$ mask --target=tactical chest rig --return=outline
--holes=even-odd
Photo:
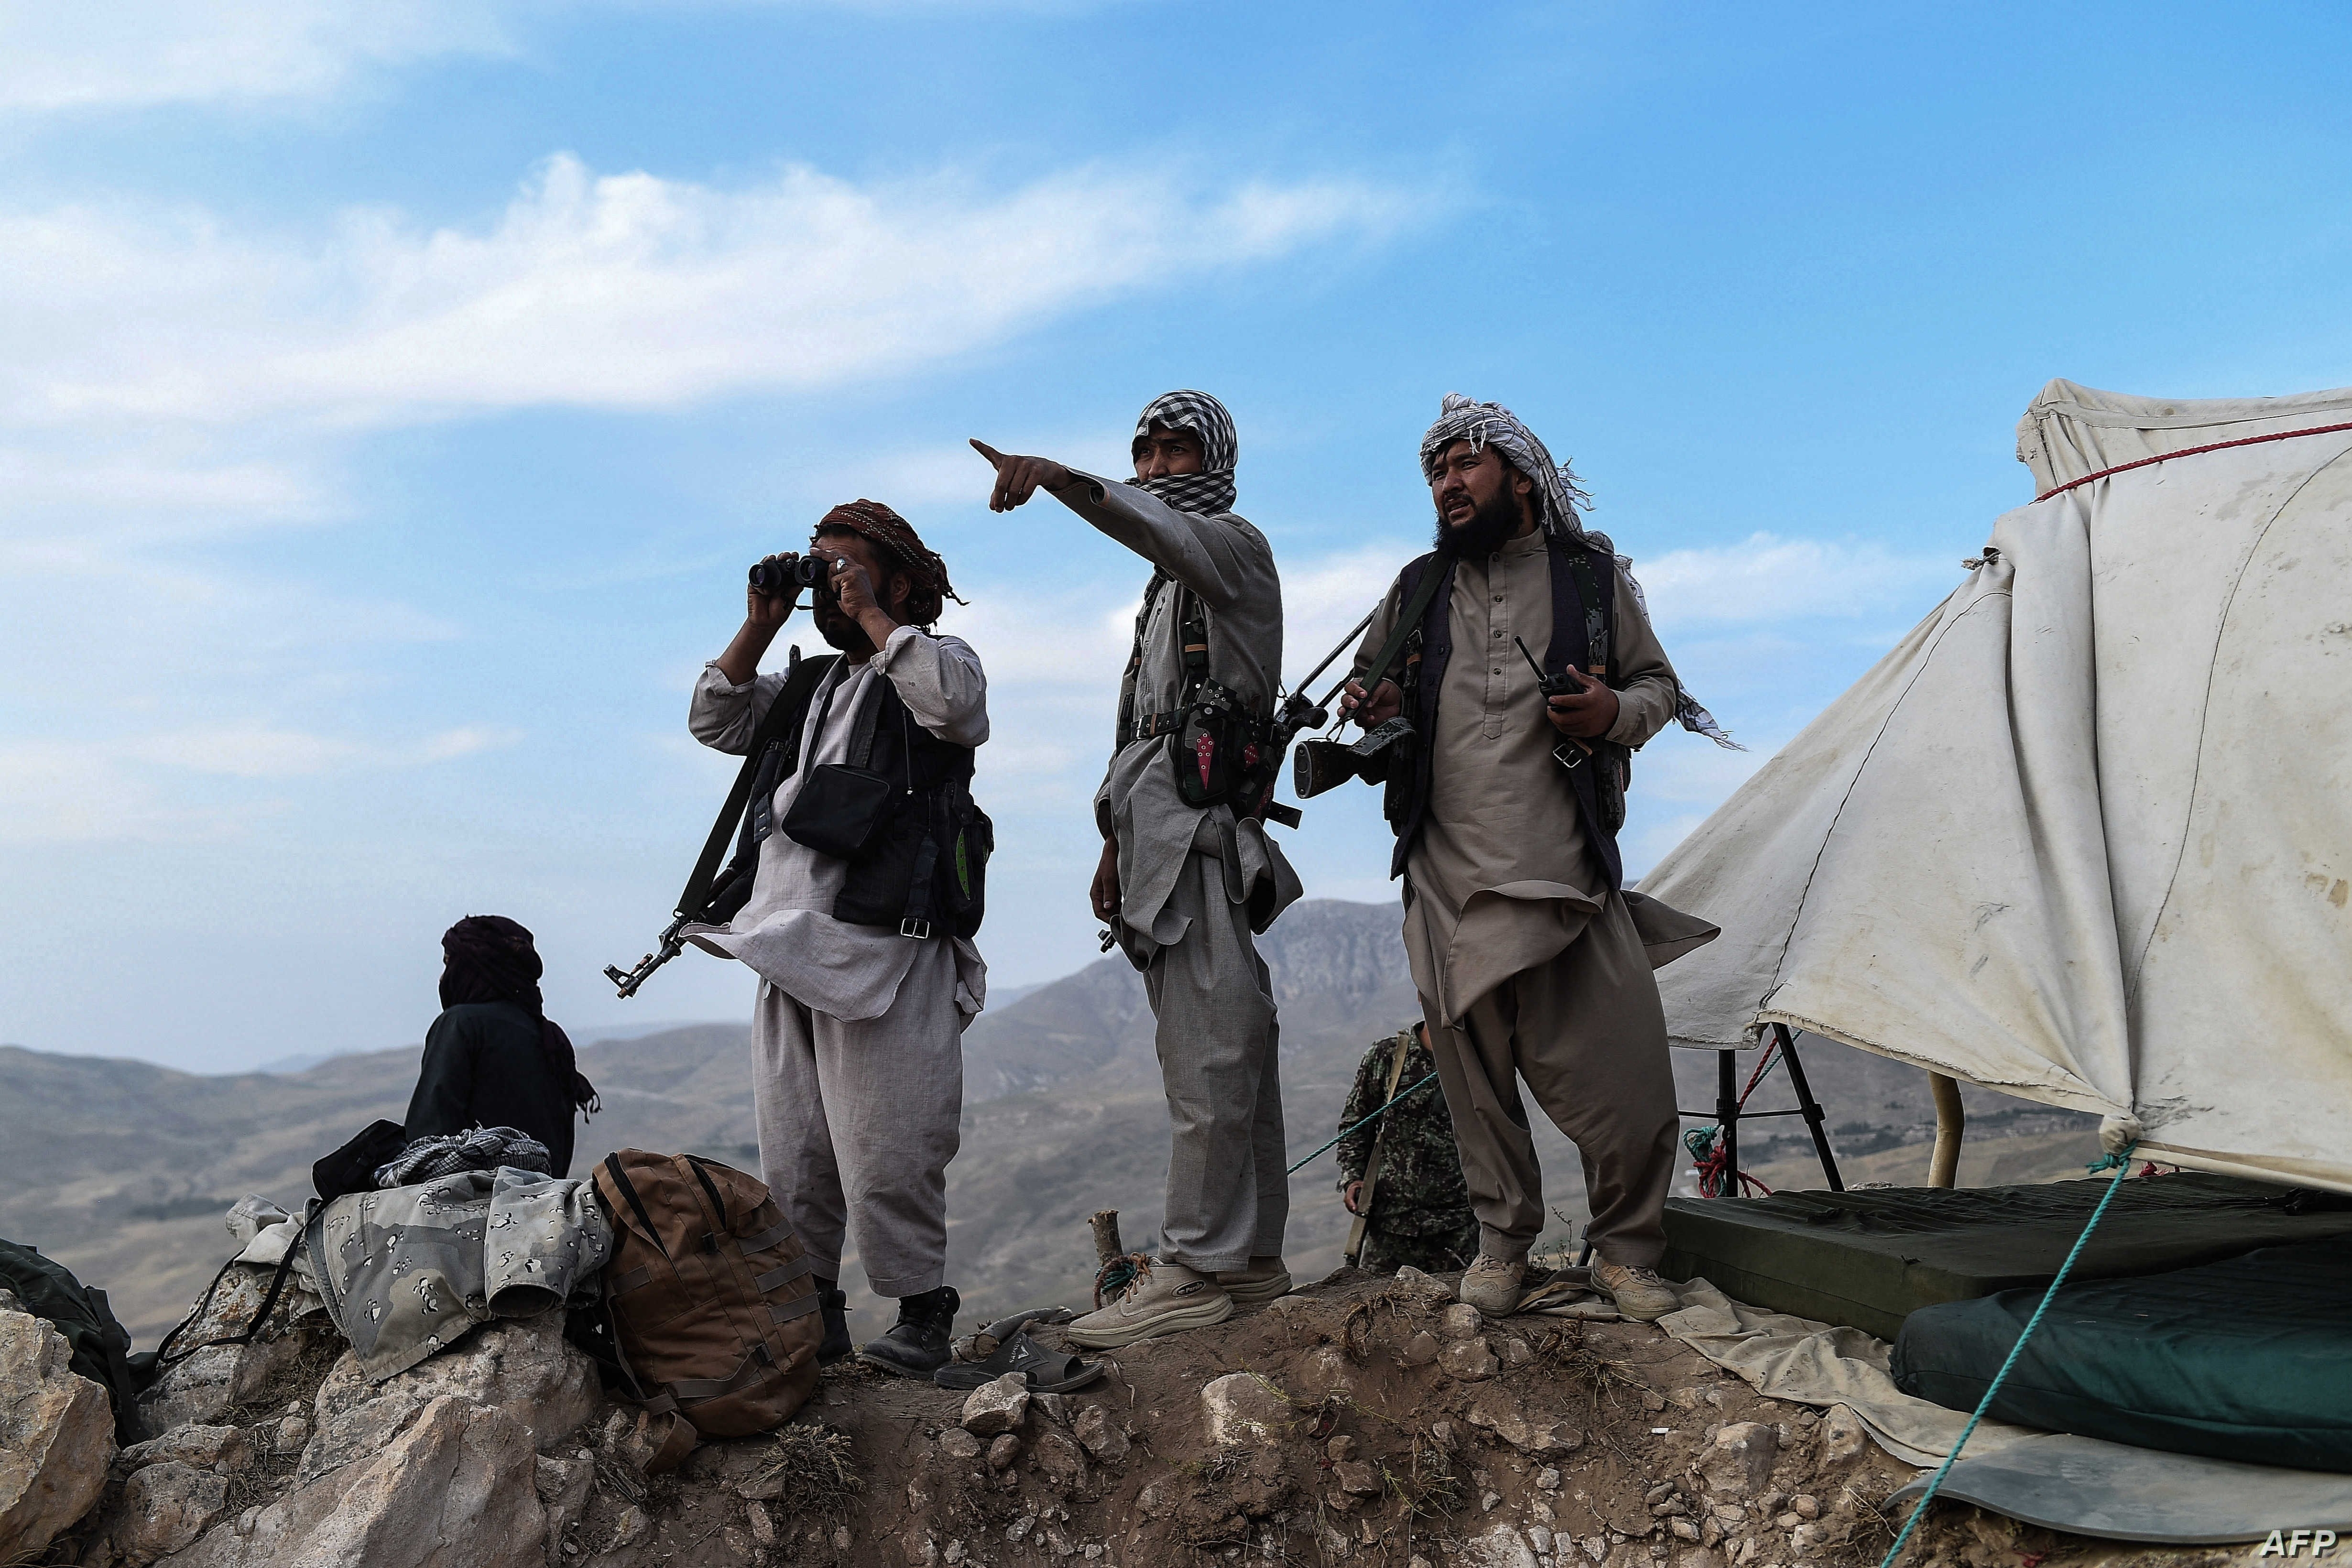
[[[1428,809],[1433,758],[1432,754],[1440,689],[1453,650],[1449,612],[1455,563],[1433,552],[1406,565],[1399,578],[1399,595],[1407,607],[1417,602],[1423,605],[1418,625],[1407,629],[1402,644],[1402,668],[1392,676],[1396,655],[1386,668],[1367,672],[1367,689],[1382,679],[1397,679],[1411,736],[1390,750],[1385,774],[1384,814],[1397,833],[1391,876],[1402,875]],[[1614,592],[1602,589],[1585,543],[1548,538],[1552,633],[1541,664],[1545,689],[1568,689],[1561,672],[1573,668],[1615,689],[1617,673],[1614,651]],[[1583,825],[1614,889],[1622,886],[1622,867],[1616,836],[1625,818],[1625,786],[1630,781],[1630,750],[1609,741],[1561,737],[1552,752],[1579,804]],[[1605,557],[1613,591],[1615,561]],[[1441,574],[1434,585],[1426,580],[1433,571]]]
[[[1239,694],[1212,678],[1207,611],[1199,597],[1166,574],[1155,570],[1138,616],[1130,658],[1126,668],[1114,753],[1135,741],[1175,736],[1171,754],[1180,797],[1187,806],[1230,805],[1238,817],[1262,815],[1271,800],[1280,763],[1269,717],[1253,713]],[[1171,588],[1178,597],[1172,616],[1178,621],[1182,675],[1175,708],[1166,712],[1135,713],[1147,629],[1161,592]]]
[[[785,679],[747,745],[744,760],[656,948],[627,972],[610,964],[604,971],[622,998],[633,995],[654,972],[684,951],[686,928],[698,923],[724,924],[743,908],[754,889],[762,845],[775,831],[849,862],[831,914],[847,923],[891,928],[912,940],[976,934],[984,915],[985,866],[993,847],[992,824],[970,795],[974,750],[943,742],[912,722],[891,681],[879,677],[865,697],[846,763],[814,768],[782,824],[773,816],[773,793],[796,772],[808,706],[841,656],[803,658],[793,648]],[[736,851],[721,869],[730,840]]]

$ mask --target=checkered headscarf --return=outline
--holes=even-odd
[[[1202,472],[1126,482],[1153,494],[1178,510],[1203,513],[1231,512],[1236,497],[1234,475],[1237,455],[1237,437],[1231,415],[1217,398],[1198,391],[1180,390],[1161,395],[1146,406],[1138,421],[1134,438],[1139,442],[1155,424],[1168,429],[1190,431],[1200,438],[1203,447]]]
[[[1571,539],[1583,533],[1578,512],[1590,507],[1590,499],[1568,464],[1556,464],[1542,441],[1509,410],[1497,403],[1479,403],[1455,392],[1443,398],[1440,416],[1423,438],[1420,453],[1424,478],[1433,480],[1442,454],[1456,441],[1470,440],[1474,452],[1490,445],[1501,452],[1516,469],[1534,480],[1543,497],[1542,526],[1552,534]]]
[[[1517,416],[1498,403],[1479,403],[1455,392],[1443,397],[1440,416],[1425,434],[1419,452],[1425,479],[1434,479],[1441,456],[1456,441],[1469,439],[1475,451],[1487,445],[1501,452],[1511,466],[1535,481],[1543,498],[1542,527],[1557,538],[1585,542],[1613,560],[1644,616],[1647,612],[1645,597],[1633,575],[1631,558],[1617,554],[1608,536],[1584,529],[1578,513],[1591,503],[1569,465],[1555,463],[1544,443]],[[1713,716],[1683,689],[1676,676],[1676,720],[1684,729],[1706,736],[1727,749],[1746,750],[1728,736]]]

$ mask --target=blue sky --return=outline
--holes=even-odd
[[[2048,377],[2180,397],[2284,393],[2352,383],[2352,131],[2342,113],[2348,25],[2336,6],[1479,6],[1051,4],[142,3],[0,4],[0,1041],[221,1070],[299,1053],[414,1041],[433,1015],[437,931],[463,912],[508,912],[540,931],[551,1012],[582,1035],[642,1020],[745,1015],[744,973],[697,954],[619,1005],[596,972],[646,946],[730,773],[683,734],[686,689],[736,623],[743,565],[850,495],[896,503],[950,560],[995,690],[980,787],[1001,831],[985,951],[1000,984],[1047,980],[1092,958],[1087,815],[1141,566],[1049,503],[995,520],[963,437],[1113,466],[1140,403],[1176,384],[1216,391],[1239,420],[1241,508],[1273,538],[1286,577],[1294,675],[1350,621],[1427,531],[1413,444],[1448,389],[1510,403],[1585,475],[1689,685],[1755,751],[1739,756],[1668,734],[1638,763],[1630,859],[1650,863],[1946,593],[1998,512],[2028,498],[2012,426]],[[1384,836],[1368,791],[1318,800],[1291,846],[1313,894],[1386,900]]]

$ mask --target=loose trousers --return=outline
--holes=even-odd
[[[1228,899],[1222,860],[1197,851],[1188,857],[1170,905],[1191,922],[1177,943],[1154,949],[1143,972],[1171,1123],[1171,1146],[1160,1257],[1204,1273],[1241,1269],[1252,1257],[1278,1257],[1286,1223],[1288,1186],[1278,1066],[1278,1026],[1268,972],[1255,948],[1245,907]]]
[[[1622,897],[1612,892],[1603,910],[1569,946],[1547,963],[1517,973],[1475,1001],[1456,1027],[1444,1027],[1430,997],[1421,998],[1485,1253],[1507,1260],[1522,1260],[1542,1230],[1546,1215],[1539,1171],[1517,1080],[1523,1078],[1539,1107],[1579,1148],[1591,1216],[1586,1235],[1602,1259],[1623,1266],[1654,1268],[1665,1250],[1663,1213],[1677,1163],[1679,1122],[1662,1007],[1648,956]]]
[[[871,1289],[883,1298],[918,1295],[944,1284],[947,1245],[945,1169],[960,1144],[962,1066],[954,955],[948,940],[925,940],[887,1012],[877,1018],[851,1023],[811,1009],[763,981],[753,1024],[754,1106],[764,1179],[821,1277],[838,1279],[845,1238],[854,1237]]]

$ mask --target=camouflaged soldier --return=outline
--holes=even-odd
[[[1409,1265],[1431,1273],[1463,1269],[1477,1255],[1480,1227],[1470,1205],[1447,1106],[1439,1085],[1432,1083],[1338,1143],[1343,1200],[1350,1213],[1361,1213],[1368,1172],[1379,1137],[1379,1171],[1358,1266],[1385,1274]],[[1389,1099],[1391,1082],[1400,1093],[1432,1075],[1435,1066],[1420,1024],[1374,1044],[1360,1063],[1339,1123],[1348,1128],[1370,1115]],[[1396,1072],[1396,1051],[1405,1051],[1402,1072]]]

